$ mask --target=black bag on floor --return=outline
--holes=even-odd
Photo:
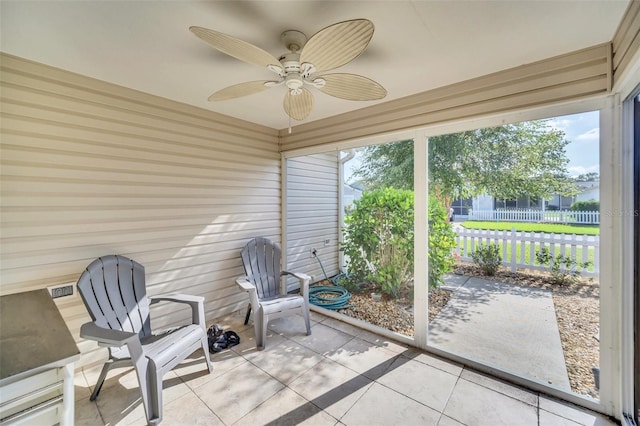
[[[225,331],[217,324],[215,324],[209,328],[207,332],[209,351],[212,353],[216,353],[228,348],[232,347],[240,343],[240,339],[237,333],[230,331]]]

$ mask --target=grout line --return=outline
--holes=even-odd
[[[452,387],[451,391],[447,397],[447,398],[441,413],[444,415],[444,411],[445,411],[456,388],[456,387],[461,379],[462,381],[461,374],[456,378],[456,382],[455,382],[453,387]],[[454,418],[454,420],[458,421],[458,420]],[[460,423],[462,423],[461,420]]]
[[[459,377],[463,380],[476,385],[480,386],[484,388],[515,400],[535,408],[539,406],[540,394],[529,389],[517,386],[508,382],[502,381],[499,378],[488,375],[467,367],[464,367],[462,371],[467,370],[473,373],[477,374],[490,380],[492,380],[522,392],[535,394],[536,398],[536,404],[532,404],[515,397],[505,392],[505,391],[492,388],[487,385],[463,378],[461,373]]]

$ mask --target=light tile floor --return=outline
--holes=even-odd
[[[215,321],[226,330],[235,330],[241,337],[241,345],[211,356],[215,371],[208,375],[200,351],[165,376],[163,425],[367,425],[437,425],[444,426],[467,425],[535,425],[607,425],[616,424],[601,415],[498,380],[342,322],[312,312],[312,336],[305,336],[302,317],[281,318],[270,323],[266,350],[258,352],[255,347],[253,327],[243,325],[243,313],[239,312]],[[134,372],[130,369],[117,369],[110,373],[96,402],[88,401],[101,367],[84,370],[76,375],[76,425],[143,425],[145,420]]]

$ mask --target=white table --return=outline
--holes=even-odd
[[[80,352],[59,311],[46,289],[0,296],[0,425],[46,425],[51,424],[74,425],[74,362],[80,358]]]

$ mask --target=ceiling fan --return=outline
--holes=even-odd
[[[374,26],[372,22],[366,19],[357,19],[337,23],[322,29],[309,39],[301,31],[289,30],[281,33],[281,40],[289,51],[278,58],[256,46],[231,36],[195,25],[189,28],[194,34],[218,50],[242,61],[264,67],[278,75],[277,79],[241,83],[224,88],[212,94],[207,100],[212,101],[220,101],[237,98],[261,92],[269,88],[285,84],[287,90],[283,104],[285,112],[294,120],[304,120],[311,112],[313,105],[313,94],[304,86],[312,86],[327,94],[341,99],[361,101],[383,99],[386,95],[386,90],[378,83],[364,76],[346,73],[318,74],[347,64],[363,52],[373,36]]]

